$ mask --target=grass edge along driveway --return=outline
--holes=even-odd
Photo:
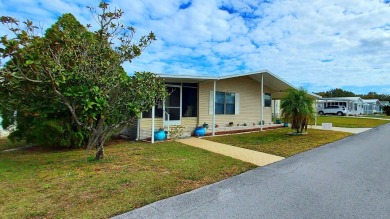
[[[331,123],[335,127],[356,128],[372,128],[381,125],[386,124],[390,122],[390,120],[381,120],[373,118],[374,119],[366,118],[353,117],[339,116],[330,116],[326,115],[324,116],[318,116],[317,119],[317,125],[322,125],[322,123]],[[314,121],[311,123],[314,124]]]
[[[352,135],[352,134],[343,132],[329,131],[312,129],[308,129],[308,134],[306,135],[295,136],[287,135],[288,132],[295,132],[289,128],[281,128],[260,132],[256,132],[243,134],[209,137],[205,138],[208,140],[257,151],[284,157],[288,157],[320,146],[333,142]]]
[[[257,166],[231,158],[175,142],[167,142],[154,144],[122,142],[106,147],[107,158],[101,161],[85,161],[85,150],[74,150],[50,151],[34,148],[11,152],[0,152],[0,218],[105,218],[117,215],[168,197],[176,195],[219,181],[252,169]]]

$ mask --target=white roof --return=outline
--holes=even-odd
[[[321,98],[320,100],[328,101],[332,100],[337,101],[358,101],[363,102],[363,100],[359,97],[331,97],[327,98]]]
[[[380,104],[384,106],[389,105],[390,105],[390,102],[388,101],[380,101]]]
[[[220,80],[237,77],[246,76],[250,77],[259,82],[261,82],[262,76],[264,80],[264,84],[277,92],[272,93],[273,99],[278,99],[282,98],[285,94],[286,90],[291,89],[297,89],[297,88],[275,75],[267,70],[263,70],[261,71],[251,72],[219,76],[215,76],[193,75],[186,75],[164,74],[156,74],[170,82],[194,83],[201,82],[201,81]],[[321,96],[311,93],[308,94],[313,98],[321,98]]]
[[[364,102],[367,103],[380,104],[380,101],[377,99],[363,99]]]

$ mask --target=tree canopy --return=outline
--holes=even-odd
[[[335,88],[337,89],[332,89],[328,91],[315,93],[325,98],[334,97],[360,97],[363,99],[378,99],[382,101],[390,101],[390,95],[384,94],[378,94],[377,92],[371,91],[366,94],[356,94],[350,91],[344,90],[340,88]]]
[[[141,37],[134,43],[135,28],[123,26],[120,20],[123,13],[120,9],[110,11],[108,3],[101,2],[98,8],[89,7],[98,25],[97,31],[90,31],[82,25],[70,14],[65,14],[40,37],[35,34],[37,28],[29,21],[24,22],[24,28],[15,18],[1,16],[1,22],[9,27],[16,37],[10,39],[6,36],[1,37],[0,57],[11,59],[0,69],[0,96],[8,101],[0,106],[2,112],[21,114],[44,118],[53,114],[66,114],[62,119],[72,126],[76,126],[87,132],[88,140],[88,148],[96,147],[96,159],[104,158],[104,151],[103,146],[107,138],[135,120],[139,115],[164,99],[166,95],[165,86],[163,80],[148,72],[137,72],[132,76],[128,76],[121,66],[125,62],[140,56],[142,51],[155,39],[154,33]]]
[[[344,90],[340,88],[335,88],[337,89],[331,89],[330,91],[322,92],[318,92],[317,94],[323,97],[355,97],[356,95],[352,92]]]

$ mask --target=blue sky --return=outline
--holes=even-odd
[[[267,69],[296,86],[303,86],[312,92],[324,91],[335,88],[342,88],[358,93],[376,92],[390,94],[390,0],[303,0],[299,1],[243,0],[133,0],[129,1],[110,0],[111,6],[120,8],[125,12],[123,22],[136,28],[138,36],[153,31],[159,39],[146,49],[141,57],[123,66],[130,73],[136,71],[149,71],[159,73],[201,75],[227,74],[249,72]],[[71,13],[83,24],[93,23],[91,15],[86,6],[95,6],[100,2],[96,0],[75,1],[69,0],[0,0],[0,15],[14,16],[20,20],[30,19],[47,29],[62,13]],[[0,35],[7,33],[4,26],[0,26]]]

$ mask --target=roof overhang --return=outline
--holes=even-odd
[[[208,76],[184,75],[162,74],[156,74],[167,81],[165,82],[178,83],[196,83],[206,81],[215,81],[232,78],[238,77],[247,76],[261,83],[262,77],[264,80],[264,85],[268,87],[273,90],[272,95],[272,99],[280,99],[285,96],[288,89],[297,89],[297,88],[267,70],[260,71],[254,72],[235,74],[219,76]],[[312,93],[308,93],[309,97],[313,99],[318,99],[322,97]]]
[[[380,99],[363,99],[363,102],[369,104],[373,104],[380,105],[381,104],[379,100]]]
[[[200,76],[194,75],[185,75],[167,74],[159,74],[157,73],[156,75],[162,78],[167,82],[176,83],[196,83],[206,81],[210,81],[219,80],[218,77],[208,76],[198,75]]]

